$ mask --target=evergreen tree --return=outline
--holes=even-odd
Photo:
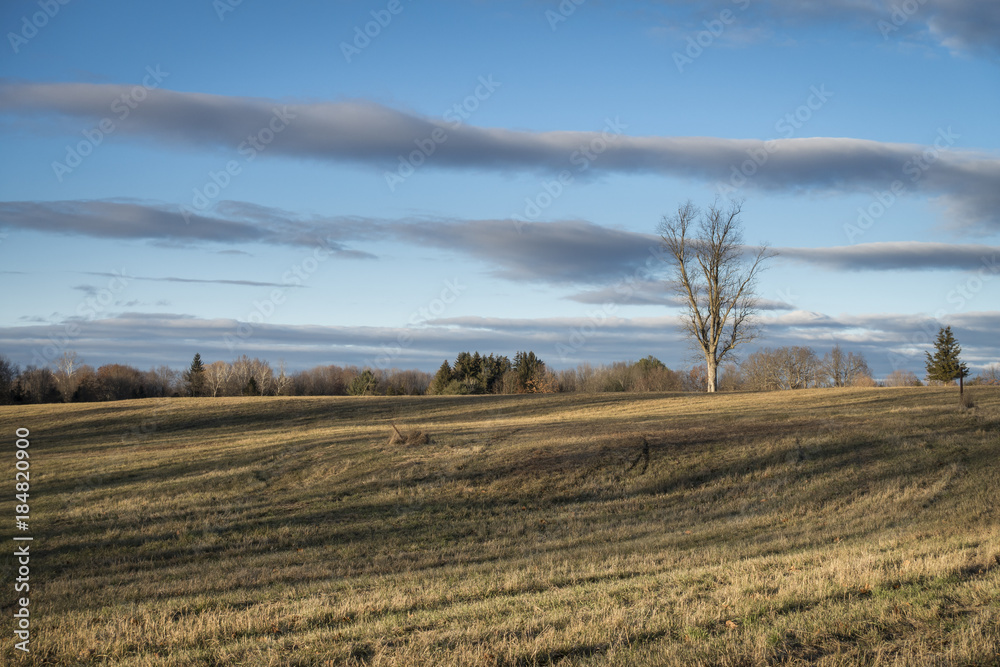
[[[437,372],[428,389],[428,393],[438,395],[443,393],[453,379],[453,372],[449,363],[446,359]]]
[[[453,370],[453,379],[462,381],[467,379],[474,380],[479,370],[478,365],[478,359],[475,359],[472,354],[465,352],[460,352],[456,358]]]
[[[510,361],[506,356],[490,354],[481,358],[480,384],[483,393],[488,393],[493,394],[502,392],[502,383],[504,374],[511,370],[512,366]]]
[[[667,368],[659,359],[651,355],[645,357],[634,364],[634,368],[639,371],[642,375],[646,375],[656,370]]]
[[[351,382],[348,388],[348,394],[354,396],[372,395],[376,393],[378,386],[378,378],[371,370],[366,368],[363,372],[354,378]]]
[[[964,390],[962,379],[969,374],[968,366],[959,359],[961,349],[954,337],[949,326],[941,329],[935,341],[935,352],[933,356],[928,352],[926,366],[928,380],[935,380],[943,382],[950,382],[955,379],[959,379],[960,387],[960,395]]]
[[[543,380],[545,372],[545,365],[543,361],[537,357],[533,351],[524,352],[520,350],[515,356],[513,368],[517,376],[518,388],[519,391],[532,393],[537,390],[537,385]]]
[[[195,397],[203,395],[205,383],[205,369],[199,353],[195,353],[189,370],[185,372],[184,376],[187,386],[189,395]]]

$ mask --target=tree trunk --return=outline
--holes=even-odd
[[[707,393],[715,393],[717,389],[718,364],[716,360],[710,356],[706,356],[706,368]]]
[[[959,377],[960,391],[960,397],[964,395],[964,390],[963,377],[960,373]]]

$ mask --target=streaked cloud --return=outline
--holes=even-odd
[[[19,229],[38,232],[86,236],[109,239],[160,241],[182,246],[205,242],[225,244],[265,243],[275,245],[321,246],[333,254],[342,258],[371,259],[374,255],[345,247],[338,239],[338,234],[364,238],[364,221],[354,218],[344,218],[333,220],[317,220],[240,202],[223,202],[211,213],[193,213],[164,204],[126,200],[69,200],[65,201],[14,201],[0,202],[0,228]]]
[[[660,269],[659,253],[660,237],[610,228],[585,221],[573,220],[542,223],[524,223],[508,220],[470,220],[466,221],[421,221],[417,223],[390,223],[384,227],[396,237],[410,243],[453,250],[484,261],[493,267],[492,273],[499,277],[515,281],[588,284],[602,284],[614,279],[623,279],[650,259],[655,269]]]
[[[297,284],[269,282],[248,280],[224,279],[205,279],[187,278],[167,276],[165,277],[155,277],[133,276],[129,275],[128,280],[134,280],[148,282],[161,282],[207,284],[214,284],[238,286],[263,287],[290,287],[297,288],[306,286]],[[90,275],[105,277],[116,278],[121,277],[117,274],[101,272],[86,272]],[[86,286],[95,291],[97,290],[91,286]]]
[[[985,268],[992,273],[1000,273],[998,262],[1000,247],[985,245],[908,241],[910,242],[883,242],[824,248],[776,248],[781,257],[811,264],[832,270],[871,271],[902,270],[974,270]]]
[[[627,124],[609,118],[610,132],[555,131],[534,132],[453,124],[363,101],[292,103],[260,98],[232,97],[151,89],[140,113],[133,114],[116,132],[160,141],[171,147],[233,149],[268,127],[276,114],[285,116],[288,123],[261,154],[367,164],[386,171],[395,170],[399,157],[419,149],[417,142],[442,131],[448,139],[437,144],[425,167],[504,171],[649,173],[728,184],[735,168],[755,154],[768,156],[745,186],[772,191],[863,193],[886,190],[899,180],[908,191],[940,199],[950,225],[979,232],[1000,230],[1000,160],[997,156],[952,148],[959,135],[946,126],[938,129],[945,140],[935,147],[849,138],[792,138],[767,141],[710,137],[627,136]],[[109,84],[8,82],[0,82],[0,112],[25,116],[22,126],[48,129],[52,113],[94,124],[107,115],[110,101],[126,93],[130,87]],[[927,149],[935,152],[928,170],[912,167]],[[124,233],[113,220],[103,223],[108,234]],[[221,230],[208,226],[201,234],[208,236]],[[144,221],[155,228],[156,219]]]
[[[581,362],[604,363],[653,354],[675,369],[695,362],[673,316],[634,318],[612,317],[599,319],[584,317],[525,319],[458,317],[434,320],[415,328],[262,324],[254,327],[253,335],[231,350],[224,338],[240,324],[232,319],[204,319],[182,314],[127,312],[94,320],[79,320],[0,327],[0,350],[22,365],[30,363],[51,341],[65,339],[67,322],[77,326],[68,346],[90,364],[130,363],[144,369],[161,362],[181,367],[198,351],[205,361],[230,360],[243,353],[276,362],[283,359],[292,367],[310,367],[319,363],[433,369],[462,350],[511,354],[529,348],[554,367],[571,367]],[[926,316],[887,313],[837,316],[795,311],[765,318],[766,346],[809,345],[821,354],[837,343],[864,354],[877,375],[885,375],[898,366],[922,373],[923,356],[942,322]],[[948,318],[963,346],[963,358],[977,368],[998,360],[994,333],[1000,329],[1000,311],[958,313]]]
[[[372,259],[376,255],[355,246],[378,241],[398,241],[413,246],[437,248],[482,261],[492,275],[511,281],[597,286],[569,297],[583,303],[600,303],[617,294],[616,303],[671,305],[655,285],[667,276],[659,236],[611,228],[580,220],[523,223],[515,220],[389,219],[302,216],[286,211],[238,202],[223,202],[209,215],[200,216],[187,225],[181,210],[156,203],[109,201],[59,201],[55,202],[0,202],[0,227],[103,238],[166,240],[184,244],[206,241],[232,245],[252,243],[311,246],[320,244],[341,258]],[[872,243],[823,248],[778,247],[779,260],[802,262],[831,270],[872,271],[897,270],[971,270],[983,267],[995,273],[1000,246],[908,241]],[[223,284],[268,285],[248,280],[214,280]],[[163,277],[155,280],[196,283],[200,279]],[[766,302],[766,308],[781,309],[784,305]]]
[[[904,3],[897,0],[753,0],[712,0],[695,4],[679,0],[658,0],[657,4],[669,13],[665,16],[658,15],[666,26],[675,25],[670,32],[694,31],[705,29],[701,22],[717,17],[722,10],[730,10],[737,18],[721,37],[724,42],[737,46],[748,42],[757,43],[751,37],[775,39],[775,33],[782,29],[790,37],[799,37],[802,26],[840,24],[853,28],[858,38],[869,37],[872,41],[902,40],[930,45],[939,45],[953,51],[994,57],[1000,54],[1000,5],[994,2],[978,0],[916,0]]]

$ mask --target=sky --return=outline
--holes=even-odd
[[[656,356],[675,369],[698,361],[682,333],[656,226],[689,200],[701,208],[742,200],[745,242],[769,244],[778,254],[759,279],[762,337],[753,346],[807,345],[822,354],[836,344],[864,355],[878,378],[900,368],[923,376],[924,353],[941,326],[951,326],[973,371],[1000,360],[1000,4],[987,0],[772,0],[602,2],[598,0],[266,2],[262,0],[179,0],[169,3],[63,0],[6,1],[0,11],[0,354],[22,365],[48,365],[70,350],[88,364],[185,367],[197,351],[207,363],[248,354],[296,369],[328,364],[433,370],[462,350],[507,354],[530,349],[555,369]]]

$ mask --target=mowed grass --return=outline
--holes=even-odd
[[[959,410],[955,388],[813,390],[764,394],[341,398],[183,399],[0,408],[9,493],[13,497],[14,429],[30,428],[32,490],[31,655],[18,658],[12,632],[14,559],[10,540],[0,559],[0,659],[15,664],[198,665],[517,665],[1000,664],[1000,389],[976,388],[974,410]],[[389,445],[392,421],[403,431],[429,432],[429,444]],[[648,466],[642,457],[643,437],[649,444]]]

